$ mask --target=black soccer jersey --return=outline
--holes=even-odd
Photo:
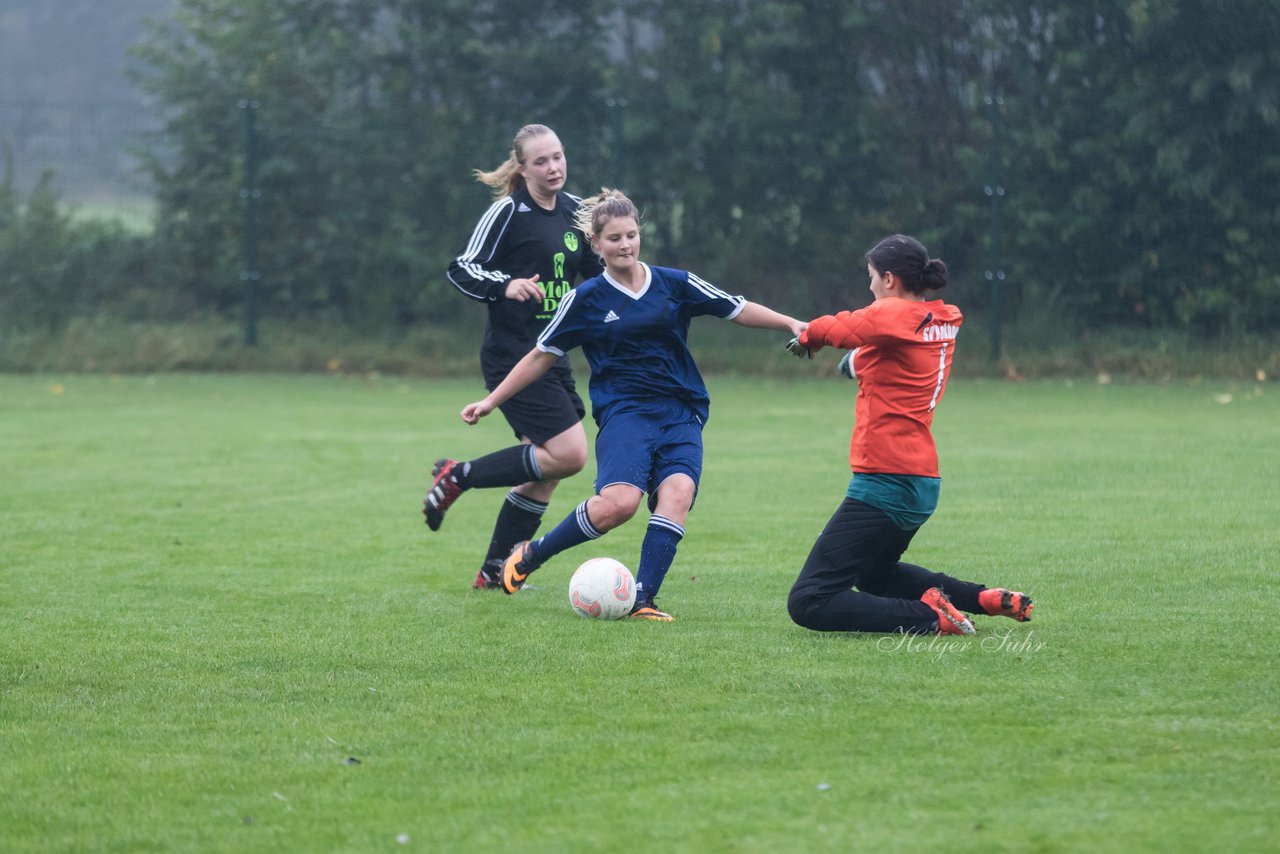
[[[499,380],[534,346],[540,332],[555,313],[561,299],[578,280],[597,276],[604,267],[572,219],[581,199],[565,192],[558,193],[554,210],[546,210],[533,201],[525,187],[492,203],[476,226],[464,251],[453,260],[448,269],[448,279],[465,296],[488,303],[488,318],[481,353],[482,367],[487,381]],[[547,297],[543,300],[516,301],[505,298],[506,284],[512,279],[536,276]],[[558,366],[567,370],[567,358]]]

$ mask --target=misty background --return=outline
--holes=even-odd
[[[620,185],[644,211],[646,261],[693,269],[726,288],[804,316],[864,303],[863,251],[887,232],[917,234],[953,272],[946,298],[963,305],[976,349],[1040,372],[1091,370],[1104,362],[1146,373],[1194,372],[1207,353],[1234,352],[1231,370],[1275,370],[1280,286],[1270,235],[1280,232],[1280,7],[1270,0],[1158,0],[1129,4],[1056,0],[752,0],[690,3],[644,0],[631,4],[430,0],[4,0],[0,27],[0,368],[25,370],[91,364],[146,368],[152,358],[129,349],[147,335],[165,340],[163,367],[242,367],[279,357],[258,346],[258,323],[273,327],[268,343],[286,336],[381,343],[401,353],[366,358],[388,369],[440,372],[483,312],[448,287],[443,271],[490,200],[470,170],[497,166],[520,124],[549,123],[566,143],[573,193]],[[313,366],[312,355],[275,366]]]
[[[10,151],[17,186],[31,188],[44,168],[53,168],[69,202],[101,205],[119,210],[123,215],[142,216],[150,207],[151,188],[138,172],[138,162],[129,149],[146,144],[146,133],[160,127],[160,107],[127,78],[128,49],[145,38],[145,22],[171,15],[178,0],[115,0],[105,3],[88,0],[5,0],[0,6],[0,128]]]

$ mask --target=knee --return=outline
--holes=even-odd
[[[633,501],[612,496],[597,495],[589,507],[589,516],[593,525],[602,531],[611,530],[631,519],[637,511],[639,503],[638,497]]]
[[[550,502],[553,493],[560,481],[557,479],[532,482],[519,487],[514,491],[523,496],[545,504]]]
[[[586,447],[571,446],[558,448],[553,454],[548,448],[547,452],[551,457],[549,466],[543,466],[553,472],[556,479],[569,477],[579,472],[585,467],[588,455]]]
[[[675,507],[681,508],[687,512],[692,505],[696,492],[696,486],[691,478],[684,476],[670,478],[662,484],[660,492],[660,501],[664,504],[670,504]]]
[[[572,448],[567,451],[561,456],[560,461],[563,467],[574,474],[581,471],[586,465],[588,453],[586,446]]]
[[[697,491],[696,483],[688,475],[678,474],[668,478],[660,484],[655,495],[651,496],[650,510],[672,519],[682,525],[693,504]]]
[[[793,587],[787,601],[788,612],[793,622],[802,627],[810,629],[816,629],[812,619],[813,608],[817,603],[817,599],[811,588]]]

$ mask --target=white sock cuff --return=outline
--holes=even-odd
[[[541,516],[547,511],[548,504],[536,501],[511,490],[507,494],[506,501],[517,508],[538,516]]]
[[[583,501],[575,510],[575,519],[582,533],[590,539],[596,539],[602,536],[603,532],[598,531],[591,523],[587,511],[587,501]]]
[[[685,529],[673,521],[663,516],[654,514],[649,518],[649,526],[663,528],[672,531],[679,537],[683,537],[685,533]]]
[[[525,445],[525,467],[530,476],[530,481],[539,481],[543,480],[542,473],[536,457],[536,449],[533,444]]]

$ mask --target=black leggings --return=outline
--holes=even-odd
[[[985,587],[899,561],[918,529],[902,530],[882,511],[856,499],[846,498],[822,531],[791,590],[787,609],[796,624],[817,631],[903,632],[920,633],[930,631],[937,621],[936,613],[919,598],[929,588],[941,587],[958,609],[972,613],[982,612],[977,596]]]

